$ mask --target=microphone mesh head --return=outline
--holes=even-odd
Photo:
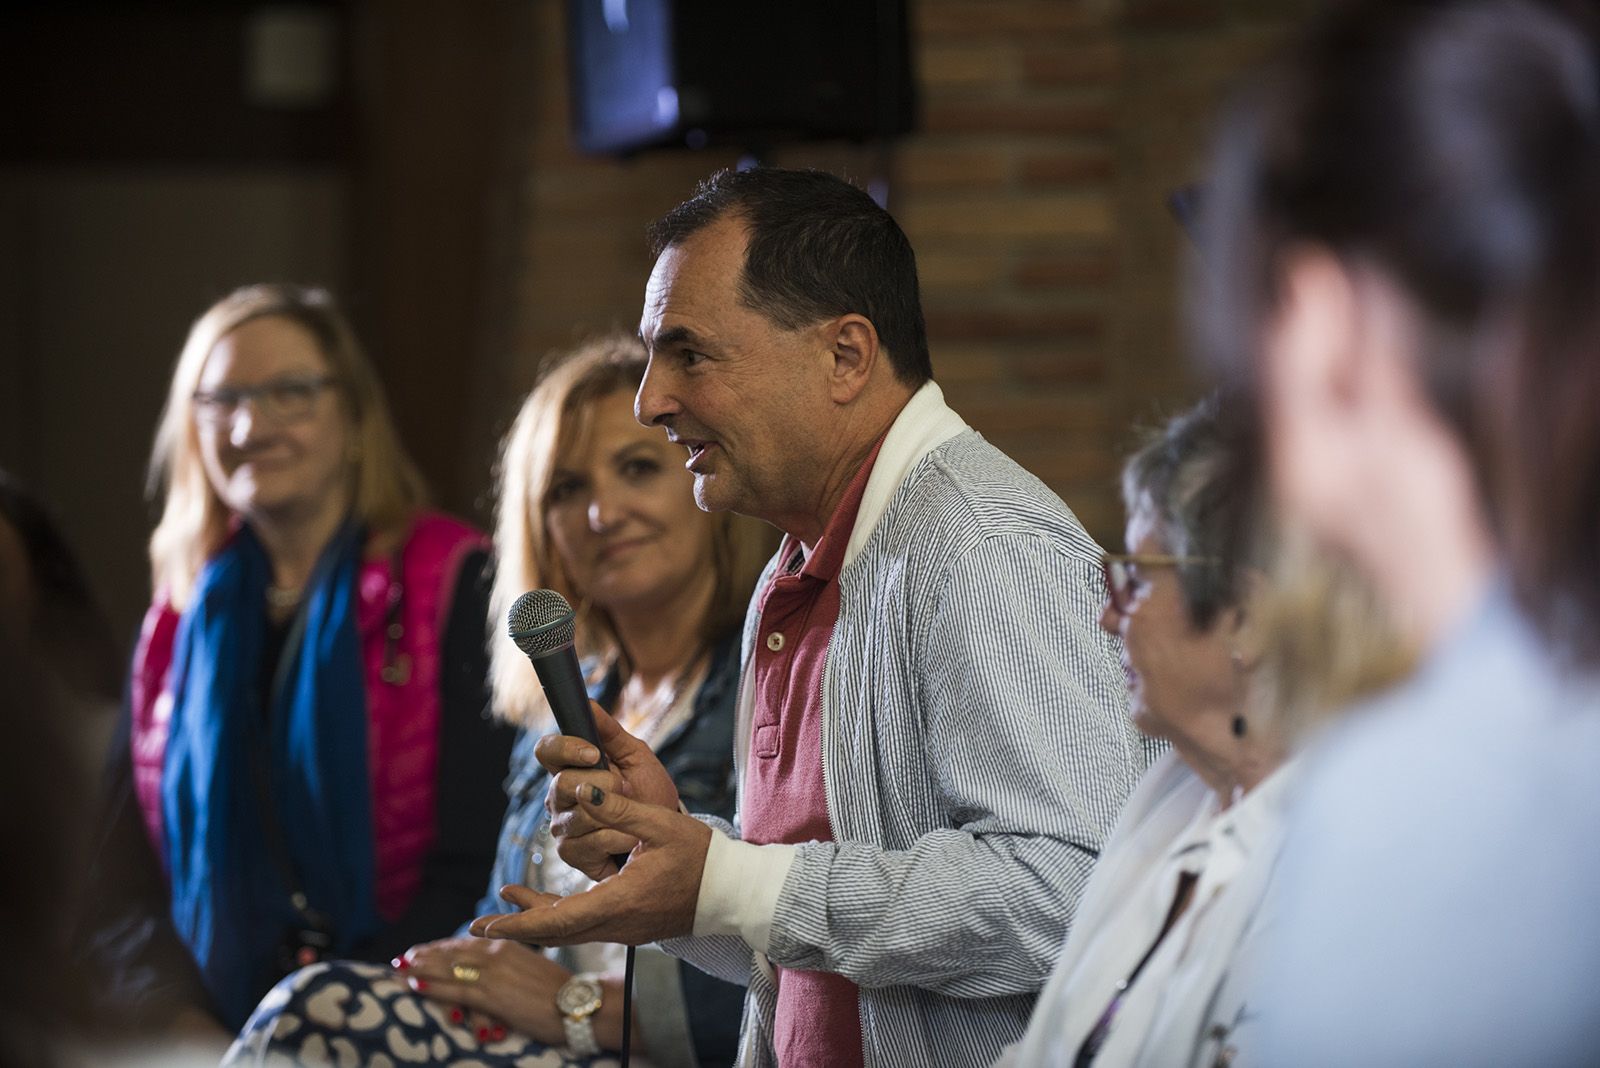
[[[508,629],[511,638],[526,655],[535,656],[557,648],[572,641],[575,633],[575,616],[568,601],[558,592],[547,589],[537,589],[526,593],[519,597],[508,613]]]

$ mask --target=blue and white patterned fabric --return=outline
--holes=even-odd
[[[737,842],[735,828],[716,820],[693,936],[664,946],[725,979],[749,984],[740,1063],[771,1066],[775,992],[770,965],[835,972],[858,983],[865,1061],[871,1067],[987,1064],[1022,1035],[1038,991],[1050,973],[1098,851],[1154,751],[1130,723],[1117,642],[1096,626],[1104,594],[1097,546],[1057,495],[962,423],[930,382],[902,410],[879,451],[841,574],[841,608],[824,671],[823,768],[833,842],[760,846]],[[752,699],[747,670],[734,752],[741,763],[748,748]],[[746,627],[746,664],[757,636]]]
[[[265,996],[223,1061],[228,1066],[258,1065],[262,1068],[395,1068],[402,1065],[450,1065],[456,1068],[617,1068],[616,1055],[580,1056],[559,1047],[545,1047],[514,1031],[499,1039],[480,1040],[470,1024],[449,1019],[449,1006],[416,993],[394,969],[360,962],[333,961],[302,968],[283,979]]]

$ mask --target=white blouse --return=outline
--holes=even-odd
[[[1234,981],[1264,921],[1259,908],[1281,844],[1285,785],[1294,775],[1291,761],[1221,813],[1215,793],[1173,752],[1150,769],[1130,799],[1089,881],[1057,966],[1041,996],[1024,1039],[1000,1063],[1019,1066],[1072,1065],[1082,1043],[1159,934],[1168,915],[1181,877],[1188,872],[1198,877],[1191,901],[1121,1000],[1093,1068],[1188,1065],[1198,1067],[1233,1064],[1235,1031],[1247,1018],[1242,982]]]

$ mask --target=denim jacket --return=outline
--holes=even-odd
[[[712,977],[653,948],[641,947],[636,958],[635,1004],[643,1029],[648,1033],[651,1063],[661,1068],[679,1065],[707,1066],[732,1064],[736,1050],[745,989]],[[731,819],[735,808],[736,786],[733,752],[734,713],[740,671],[739,636],[735,631],[714,644],[706,677],[695,696],[692,717],[663,739],[656,752],[678,787],[681,800],[690,811]],[[478,906],[478,915],[510,912],[514,909],[499,896],[500,886],[522,883],[527,875],[528,851],[547,817],[544,805],[550,778],[533,753],[541,734],[524,727],[515,740],[505,786],[508,802],[487,894]],[[610,711],[622,686],[617,672],[612,671],[591,688],[591,698]]]

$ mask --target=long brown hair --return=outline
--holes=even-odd
[[[503,443],[497,477],[495,545],[498,562],[490,602],[491,681],[497,713],[517,723],[535,723],[548,713],[542,690],[524,655],[505,639],[505,619],[519,595],[533,588],[553,588],[577,608],[585,605],[584,591],[575,589],[551,543],[544,517],[557,456],[585,429],[593,402],[619,391],[635,392],[644,375],[648,357],[637,338],[619,333],[592,339],[549,360],[535,389],[528,395]],[[776,543],[776,533],[764,523],[728,512],[712,515],[712,559],[716,574],[713,599],[701,632],[707,646],[741,624],[756,579]],[[577,644],[580,655],[606,667],[623,655],[610,614],[597,606],[586,606],[578,615]]]
[[[1420,327],[1414,355],[1427,396],[1470,458],[1519,597],[1558,649],[1600,664],[1600,318],[1600,85],[1593,5],[1546,0],[1355,0],[1334,6],[1231,104],[1221,126],[1203,209],[1201,269],[1193,309],[1205,358],[1249,383],[1258,378],[1262,328],[1276,311],[1283,257],[1297,246],[1317,247],[1384,276],[1408,297]]]

